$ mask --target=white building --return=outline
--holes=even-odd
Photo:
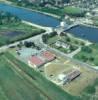
[[[59,41],[58,41],[54,44],[58,47],[61,47],[66,49],[70,49],[68,48],[71,46],[66,43]]]

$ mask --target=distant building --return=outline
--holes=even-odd
[[[36,3],[34,4],[40,3],[41,0],[27,0],[31,3]]]
[[[43,65],[44,65],[45,62],[42,60],[37,56],[32,56],[28,61],[29,66],[30,66],[34,68],[38,68]]]
[[[69,3],[71,1],[69,0],[26,0],[30,2],[30,3],[37,4],[44,4],[45,5],[50,4],[49,7],[52,3],[52,5],[61,6],[65,4],[65,3]]]

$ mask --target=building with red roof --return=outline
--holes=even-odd
[[[44,51],[43,53],[42,51],[42,57],[45,58],[46,61],[51,61],[55,59],[56,58],[55,54],[52,53],[48,51]]]
[[[44,64],[45,62],[42,60],[37,56],[32,56],[28,61],[28,63],[31,67],[38,68]]]

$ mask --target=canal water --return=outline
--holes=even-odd
[[[60,22],[59,20],[53,17],[49,16],[36,12],[21,8],[15,7],[5,4],[0,4],[0,10],[3,11],[9,12],[12,13],[12,14],[17,16],[21,19],[32,23],[37,24],[42,26],[53,27],[59,26]],[[66,31],[67,32],[72,34],[77,37],[88,40],[92,42],[98,43],[98,28],[94,28],[81,25],[77,25],[79,26],[76,26]]]
[[[55,27],[59,25],[60,23],[61,22],[57,19],[53,17],[46,15],[36,12],[28,10],[21,8],[15,7],[5,4],[0,4],[0,10],[12,13],[12,14],[17,16],[21,19],[29,22],[43,26],[51,27]]]
[[[98,43],[98,28],[95,28],[82,25],[77,25],[79,26],[76,26],[66,31],[67,32],[72,34],[77,37],[88,40],[95,43]]]

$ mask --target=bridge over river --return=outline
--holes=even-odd
[[[68,30],[74,27],[79,25],[79,22],[74,22],[74,23],[70,25],[66,24],[66,25],[62,27],[63,26],[57,26],[55,29],[58,35],[59,35],[63,32]]]

